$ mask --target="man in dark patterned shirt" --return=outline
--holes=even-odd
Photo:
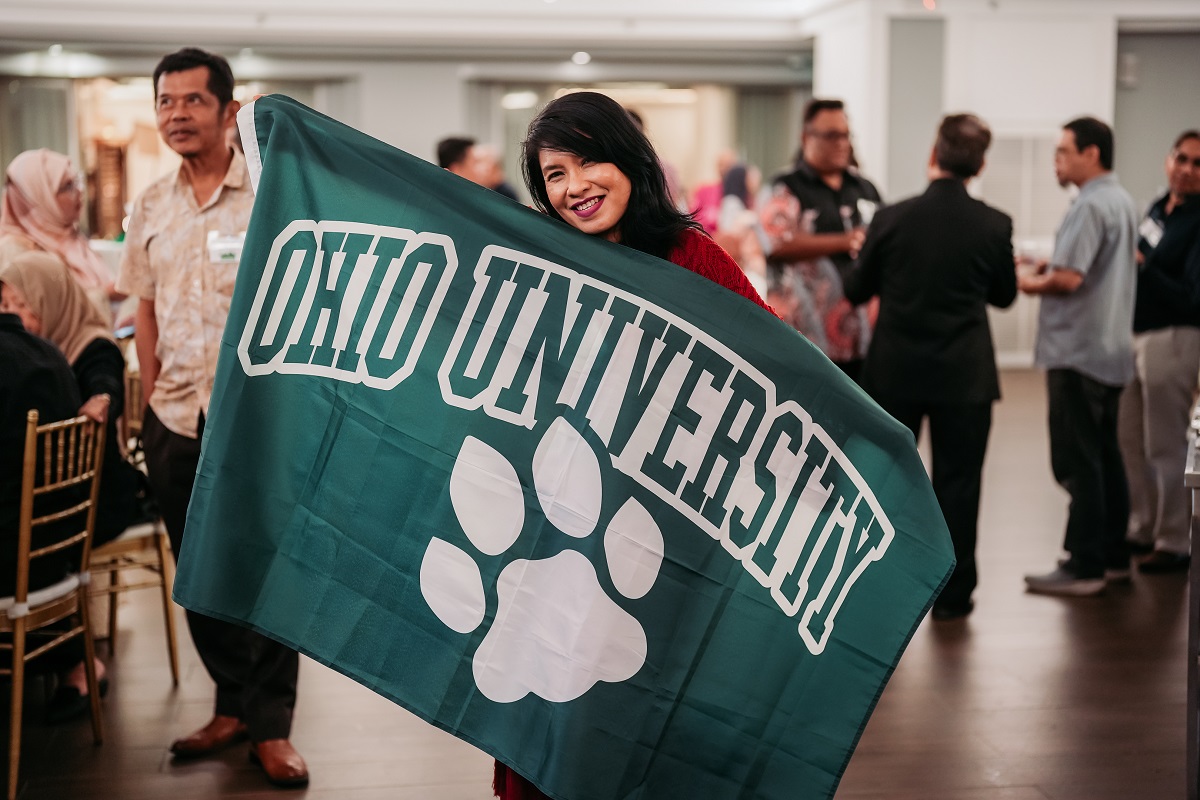
[[[865,228],[881,201],[877,189],[852,166],[852,148],[848,121],[842,101],[813,99],[804,111],[800,158],[794,171],[774,178],[772,194],[761,210],[761,221],[769,241],[770,286],[767,300],[781,316],[822,350],[836,364],[856,382],[869,345],[871,307],[854,308],[843,296],[843,281],[864,241]]]

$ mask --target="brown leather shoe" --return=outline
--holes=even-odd
[[[247,737],[247,726],[235,717],[216,714],[206,725],[188,736],[177,740],[169,748],[176,758],[196,758],[214,753]]]
[[[287,739],[272,739],[250,744],[249,757],[252,762],[260,765],[270,783],[283,788],[299,788],[309,785],[309,775],[307,767],[303,759]]]

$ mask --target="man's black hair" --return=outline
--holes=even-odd
[[[444,169],[462,161],[466,157],[467,153],[476,143],[476,139],[461,137],[448,137],[439,141],[437,145],[437,157],[439,166]]]
[[[193,47],[187,47],[163,57],[155,68],[153,75],[154,94],[157,101],[159,77],[164,74],[182,72],[201,67],[207,67],[209,75],[207,89],[217,98],[221,110],[233,100],[234,78],[230,65],[224,57]]]
[[[1112,170],[1113,166],[1114,142],[1112,130],[1107,124],[1093,117],[1081,117],[1064,124],[1063,129],[1071,131],[1074,135],[1077,150],[1082,153],[1087,147],[1094,146],[1098,148],[1100,166],[1105,170]]]
[[[815,98],[810,100],[804,108],[802,120],[804,126],[807,127],[818,114],[825,111],[840,111],[844,112],[844,104],[842,100],[834,99],[819,99]]]
[[[1178,149],[1185,141],[1192,139],[1200,141],[1200,130],[1192,129],[1185,131],[1178,136],[1173,145],[1172,150]]]
[[[992,137],[991,131],[981,119],[971,114],[955,114],[945,116],[940,124],[934,150],[935,160],[939,168],[961,179],[966,179],[977,175],[982,168],[985,154],[990,144]]]

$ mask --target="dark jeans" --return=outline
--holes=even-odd
[[[932,485],[949,530],[957,563],[954,571],[936,602],[947,607],[962,607],[968,603],[977,584],[977,568],[975,556],[982,470],[992,418],[992,403],[935,404],[896,403],[881,401],[882,407],[919,437],[922,419],[928,416],[932,455]]]
[[[1070,554],[1069,569],[1082,578],[1101,578],[1106,567],[1128,567],[1129,552],[1125,537],[1130,512],[1128,488],[1117,439],[1118,406],[1121,388],[1103,384],[1073,370],[1053,369],[1047,372],[1051,461],[1055,479],[1071,496],[1063,549]]]
[[[249,629],[188,610],[187,618],[194,643],[204,665],[217,686],[215,713],[235,717],[246,723],[252,742],[289,737],[296,695],[298,653],[284,645]],[[143,422],[143,442],[149,476],[176,558],[180,554],[186,515],[198,464],[204,420],[202,415],[197,439],[193,439],[171,432],[148,407]]]

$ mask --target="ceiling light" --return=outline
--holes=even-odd
[[[537,104],[538,96],[536,92],[532,91],[515,91],[504,94],[501,100],[501,107],[507,110],[516,110],[533,108]]]
[[[571,60],[574,64],[582,66],[590,63],[591,57],[589,53],[582,51],[572,54]]]

